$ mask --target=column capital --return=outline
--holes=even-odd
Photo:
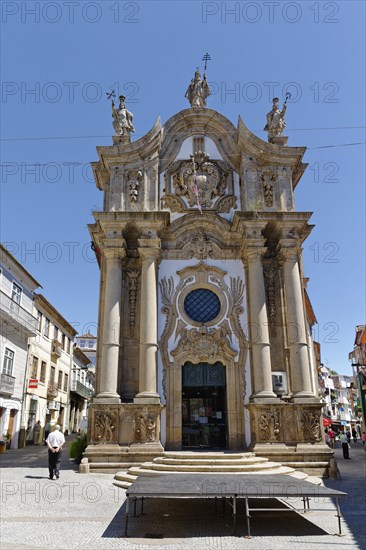
[[[125,258],[126,256],[126,249],[115,246],[109,246],[103,249],[103,254],[106,260],[121,260]]]
[[[282,265],[286,262],[290,262],[295,263],[299,261],[301,256],[301,248],[299,245],[292,242],[290,246],[289,245],[285,245],[281,247],[280,253],[278,254],[278,258],[280,265]]]
[[[247,246],[243,249],[242,254],[242,259],[245,266],[246,268],[250,264],[252,264],[256,262],[261,262],[264,254],[266,253],[267,249],[266,247],[258,245],[259,246]]]
[[[161,239],[138,239],[138,246],[139,244],[138,250],[141,258],[144,259],[150,258],[154,259],[158,259],[161,254]]]

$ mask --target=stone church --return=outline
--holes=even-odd
[[[322,405],[318,393],[315,360],[308,317],[301,247],[313,227],[308,223],[312,213],[295,210],[294,191],[307,165],[302,162],[305,147],[289,147],[284,135],[286,103],[280,111],[277,97],[267,118],[268,143],[253,134],[239,117],[237,128],[222,114],[205,106],[210,87],[197,70],[185,95],[191,106],[177,113],[162,126],[160,118],[144,137],[131,142],[133,115],[127,109],[122,95],[117,108],[112,100],[114,134],[113,145],[97,147],[99,161],[92,164],[96,183],[104,196],[103,211],[94,213],[95,223],[88,226],[100,264],[99,330],[95,398],[90,406],[87,457],[92,464],[101,463],[112,470],[163,455],[165,451],[253,451],[259,455],[306,469],[310,462],[325,474],[332,453],[323,440],[321,417]]]

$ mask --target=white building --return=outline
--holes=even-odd
[[[69,387],[72,364],[73,340],[77,332],[52,305],[42,294],[35,294],[35,305],[37,313],[37,336],[30,338],[28,371],[26,375],[25,418],[27,429],[27,441],[31,442],[34,438],[33,427],[39,419],[43,430],[47,421],[51,421],[51,427],[58,423],[63,431],[67,432],[69,415]]]
[[[69,432],[78,432],[79,430],[86,429],[86,422],[88,411],[88,405],[90,400],[94,393],[94,385],[95,375],[92,369],[93,364],[83,351],[78,347],[74,347],[70,387],[70,407]]]
[[[75,340],[76,346],[81,349],[83,353],[87,356],[91,363],[91,365],[89,365],[89,369],[94,369],[94,371],[96,367],[97,347],[97,337],[88,332],[84,334],[76,337]]]
[[[0,356],[1,373],[0,378],[0,438],[9,437],[11,448],[17,448],[21,426],[21,415],[25,381],[25,376],[28,354],[28,338],[36,336],[36,328],[37,320],[33,314],[34,310],[33,302],[34,292],[36,288],[41,286],[19,262],[0,243],[0,316],[1,324],[0,333],[1,337]]]

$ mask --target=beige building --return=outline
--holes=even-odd
[[[36,335],[37,320],[34,314],[33,300],[34,290],[41,286],[4,246],[0,244],[0,336],[1,340],[0,349],[0,439],[6,439],[9,448],[18,448],[22,420],[23,397],[25,389],[25,375],[28,358],[28,339]]]
[[[240,117],[236,127],[219,112],[206,108],[207,84],[205,89],[195,73],[202,95],[196,94],[193,81],[186,94],[192,106],[174,115],[162,126],[159,119],[146,136],[130,143],[131,119],[121,97],[119,110],[114,112],[116,134],[112,145],[97,147],[99,161],[92,164],[97,186],[104,194],[104,210],[94,213],[95,221],[89,228],[101,266],[96,394],[90,408],[88,457],[92,468],[95,461],[119,463],[140,462],[169,450],[202,449],[239,451],[249,449],[283,463],[316,464],[318,472],[326,473],[331,452],[323,441],[320,400],[305,302],[302,245],[314,226],[308,224],[312,213],[295,211],[294,191],[306,167],[302,161],[305,147],[287,147],[287,137],[281,136],[285,109],[281,112],[276,102],[267,117],[268,143],[251,133]]]
[[[37,318],[37,335],[29,340],[28,365],[26,376],[26,384],[24,418],[26,428],[27,442],[33,442],[35,438],[34,427],[39,419],[41,426],[41,433],[40,440],[42,440],[46,423],[50,422],[52,428],[56,423],[60,424],[62,432],[68,433],[69,427],[69,391],[73,352],[73,340],[77,332],[42,294],[35,294],[34,302]]]

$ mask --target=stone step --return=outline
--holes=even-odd
[[[161,457],[154,459],[154,464],[181,465],[198,465],[196,466],[205,465],[230,466],[235,465],[239,466],[244,465],[256,464],[268,462],[268,459],[266,458],[251,456],[253,457],[243,458],[241,457],[233,459],[227,460],[223,458],[210,458],[205,460],[204,458],[183,458],[179,457],[175,458],[171,458]]]
[[[184,451],[164,451],[163,458],[182,459],[191,459],[189,458],[206,460],[211,459],[215,459],[236,460],[242,458],[251,458],[255,457],[255,453],[251,452],[244,453],[240,452],[235,453],[231,452],[220,451],[216,452]]]
[[[115,477],[116,486],[121,486],[117,484],[119,483],[123,484],[123,488],[127,488],[136,480],[138,476],[151,475],[171,474],[171,472],[166,472],[153,470],[138,468],[129,469],[129,473],[118,472]],[[292,475],[293,471],[292,469],[280,466],[276,467],[278,468],[273,469],[260,471],[260,475],[281,474]],[[258,471],[237,471],[235,472],[226,472],[227,473],[234,474],[239,476],[245,474],[251,475],[258,474]],[[178,476],[188,473],[183,471],[177,471],[173,473]],[[194,472],[189,472],[193,475],[197,475],[203,472],[196,471]],[[131,471],[131,470],[133,470],[133,476]],[[219,472],[224,474],[225,472]]]
[[[158,464],[153,462],[143,464],[139,467],[133,467],[128,470],[128,473],[135,475],[142,475],[146,471],[160,473],[170,473],[174,472],[191,473],[240,473],[255,472],[260,473],[267,470],[271,471],[278,470],[281,465],[273,462],[267,462],[258,464],[242,465],[226,465],[222,466],[208,465],[176,465]],[[289,472],[293,470],[289,468]]]
[[[137,479],[137,476],[135,475],[131,475],[131,474],[127,472],[120,471],[115,474],[115,480],[120,481],[131,482],[131,483]]]

